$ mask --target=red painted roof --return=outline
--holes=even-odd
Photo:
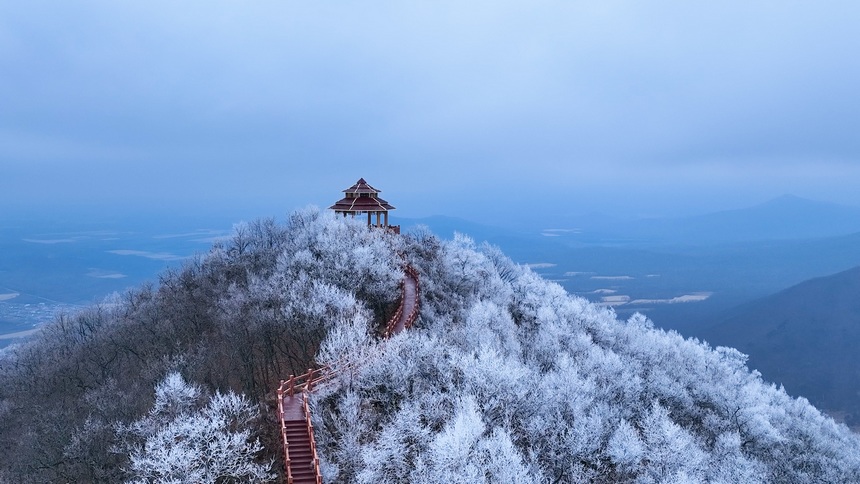
[[[349,195],[340,200],[329,208],[339,212],[378,212],[396,209],[386,201],[376,196],[381,190],[376,189],[368,184],[362,177],[353,186],[343,191]]]
[[[386,201],[377,197],[356,197],[352,198],[344,198],[329,208],[336,211],[363,212],[374,212],[391,210],[396,209]]]
[[[344,193],[378,193],[382,190],[378,190],[371,186],[361,177],[353,186],[347,189],[343,190]]]

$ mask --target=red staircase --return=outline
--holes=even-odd
[[[284,450],[287,484],[322,484],[322,480],[314,437],[313,426],[310,420],[310,414],[307,399],[307,393],[303,392],[291,395],[284,395],[279,388],[279,412],[281,416],[281,431]]]
[[[386,339],[406,329],[410,328],[418,316],[420,307],[419,304],[419,285],[418,272],[411,266],[405,266],[405,276],[400,285],[401,294],[399,307],[387,324],[383,336]]]
[[[322,484],[322,480],[308,401],[308,394],[314,386],[335,376],[329,367],[323,367],[306,373],[297,377],[291,375],[289,380],[282,380],[277,392],[278,396],[278,407],[284,455],[287,484]],[[401,287],[401,295],[399,307],[392,318],[387,322],[384,334],[385,338],[411,327],[419,314],[419,291],[418,272],[413,268],[407,265]],[[344,367],[349,367],[354,365],[348,364]]]
[[[285,435],[289,443],[290,466],[291,474],[289,482],[296,484],[316,484],[322,481],[318,481],[310,439],[307,434],[304,421],[286,421]]]

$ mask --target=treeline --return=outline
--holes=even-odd
[[[149,474],[129,461],[136,451],[142,463],[145,443],[158,429],[136,433],[128,430],[144,421],[172,422],[158,405],[156,388],[171,374],[181,375],[198,394],[196,399],[176,401],[167,413],[171,419],[203,411],[215,395],[243,394],[261,410],[254,419],[241,418],[251,430],[249,445],[259,440],[265,449],[253,458],[279,473],[277,424],[267,421],[278,380],[311,367],[326,333],[340,321],[360,322],[366,329],[395,308],[401,273],[396,238],[310,209],[292,214],[285,225],[268,219],[237,225],[230,239],[215,245],[210,252],[162,275],[157,285],[144,286],[79,313],[60,316],[29,342],[7,349],[0,358],[0,444],[6,451],[0,454],[0,482],[120,482]]]

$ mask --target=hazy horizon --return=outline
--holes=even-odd
[[[5,211],[0,216],[0,227],[11,224],[32,229],[42,228],[49,234],[55,229],[57,233],[110,227],[123,228],[136,228],[149,231],[179,229],[195,230],[202,229],[229,229],[236,223],[270,217],[283,221],[292,212],[313,206],[325,209],[336,200],[326,201],[320,196],[310,201],[284,200],[284,203],[236,205],[223,209],[203,204],[167,207],[155,206],[130,206],[119,203],[99,206],[93,205],[70,206],[66,204],[51,206],[31,206]],[[460,220],[467,223],[510,230],[520,229],[535,232],[548,229],[577,229],[576,222],[589,222],[602,217],[618,222],[683,219],[754,208],[781,200],[794,198],[813,203],[860,210],[860,205],[846,204],[823,199],[810,199],[791,194],[784,194],[745,205],[726,200],[724,206],[706,207],[657,213],[640,213],[619,211],[609,207],[593,207],[590,211],[581,206],[579,211],[564,213],[549,211],[540,211],[529,216],[495,212],[491,210],[483,211],[480,203],[450,212],[432,212],[421,206],[417,207],[406,206],[391,198],[386,198],[399,207],[391,213],[391,224],[411,223],[441,217]]]

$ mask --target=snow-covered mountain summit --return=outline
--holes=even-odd
[[[339,376],[313,393],[313,412],[324,478],[335,482],[860,482],[860,439],[801,399],[793,399],[746,368],[744,355],[657,330],[641,315],[620,322],[611,310],[595,306],[514,263],[493,246],[477,245],[465,235],[444,241],[423,229],[399,236],[311,209],[292,214],[285,225],[264,220],[238,226],[231,237],[180,270],[164,274],[158,286],[147,286],[76,315],[63,316],[28,343],[7,349],[0,360],[0,409],[4,418],[0,441],[10,451],[0,456],[1,478],[17,482],[77,481],[81,482],[154,481],[204,475],[199,468],[218,464],[226,481],[239,466],[256,464],[255,483],[280,470],[277,428],[268,405],[255,418],[241,401],[222,396],[242,394],[251,402],[269,403],[278,380],[322,363],[342,368]],[[419,271],[422,289],[421,315],[414,328],[382,342],[377,329],[396,305],[404,260]],[[157,458],[199,441],[200,423],[215,411],[225,424],[209,430],[244,453],[245,462]]]

